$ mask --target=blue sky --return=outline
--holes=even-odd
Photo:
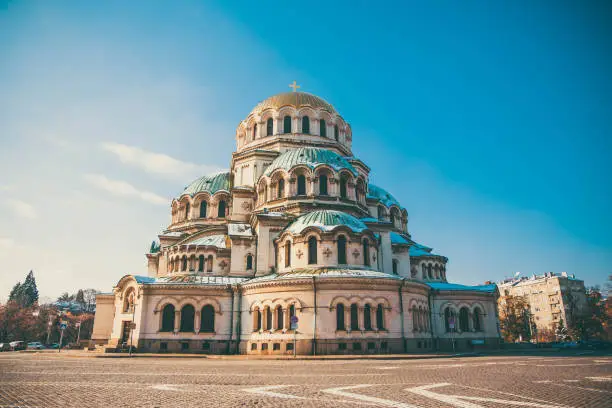
[[[292,80],[332,103],[353,127],[354,153],[372,167],[372,181],[391,191],[408,208],[412,237],[449,257],[448,279],[468,284],[500,279],[517,271],[527,274],[550,271],[575,273],[590,285],[603,284],[612,270],[612,145],[611,8],[607,2],[325,2],[290,5],[275,2],[125,1],[90,2],[0,1],[0,207],[0,262],[0,298],[33,267],[43,296],[90,286],[107,291],[124,274],[146,272],[144,253],[153,237],[169,222],[169,202],[193,177],[228,167],[237,124],[260,99],[284,91]]]

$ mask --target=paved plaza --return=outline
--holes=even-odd
[[[177,358],[142,357],[132,358],[98,358],[84,354],[16,353],[0,353],[0,408],[7,407],[316,407],[457,407],[468,408],[491,407],[612,407],[612,356],[586,352],[563,355],[556,353],[533,355],[459,357],[423,359],[281,360],[255,360],[240,358],[208,359],[203,357]]]

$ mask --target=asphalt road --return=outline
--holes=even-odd
[[[304,361],[185,358],[96,358],[73,355],[9,353],[0,353],[0,407],[312,407],[457,407],[468,408],[491,407],[612,407],[612,356],[591,353],[562,356],[556,354],[451,358],[410,360],[330,360]]]

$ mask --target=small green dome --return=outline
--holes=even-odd
[[[344,212],[333,210],[317,210],[300,216],[291,223],[285,230],[293,234],[300,234],[306,227],[316,227],[325,233],[333,230],[339,226],[345,226],[349,228],[355,233],[359,233],[367,229],[367,226],[361,221],[355,217]]]
[[[318,165],[327,165],[336,170],[347,169],[356,176],[358,175],[357,171],[345,158],[330,150],[320,148],[308,147],[304,147],[287,151],[276,158],[267,168],[264,174],[269,177],[276,169],[283,169],[287,171],[297,165],[305,165],[311,169],[315,169]]]
[[[398,200],[385,190],[384,189],[373,184],[368,184],[368,190],[367,199],[375,199],[379,201],[384,205],[388,207],[395,205],[402,208]]]
[[[204,176],[197,179],[188,185],[180,195],[188,195],[193,196],[200,192],[207,192],[212,195],[218,191],[225,191],[229,192],[230,186],[230,172],[223,172]]]

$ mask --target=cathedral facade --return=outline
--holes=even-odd
[[[408,230],[408,211],[386,190],[369,182],[370,168],[352,154],[352,128],[330,104],[317,96],[295,90],[262,100],[239,125],[236,131],[237,150],[231,156],[230,171],[201,177],[190,184],[171,203],[171,222],[147,252],[148,273],[123,276],[109,294],[98,295],[92,341],[111,350],[133,345],[138,351],[243,354],[351,354],[419,352],[437,350],[462,350],[499,345],[496,285],[468,286],[447,282],[447,258],[414,241]]]

